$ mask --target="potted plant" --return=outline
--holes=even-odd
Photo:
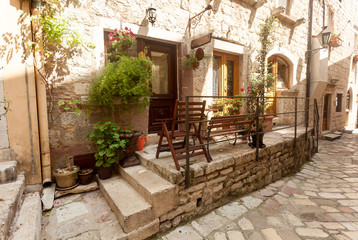
[[[212,105],[210,105],[210,109],[214,112],[222,112],[224,110],[225,102],[224,104],[224,99],[215,99],[212,103]]]
[[[128,109],[128,106],[138,106],[144,110],[150,103],[151,90],[150,85],[152,81],[152,63],[150,59],[146,54],[146,51],[139,53],[137,57],[132,57],[128,56],[127,49],[133,45],[135,41],[135,36],[128,27],[123,30],[117,30],[109,35],[109,47],[108,60],[107,64],[98,76],[96,80],[92,82],[89,93],[89,102],[92,107],[98,106],[108,108],[113,110],[114,106],[113,99],[118,99],[120,110],[124,110]]]
[[[329,45],[333,47],[338,47],[342,45],[342,40],[340,38],[340,34],[332,34],[332,36],[331,36]]]
[[[73,188],[77,186],[78,185],[77,176],[77,172],[79,171],[79,167],[75,166],[70,166],[70,164],[67,165],[69,166],[62,168],[56,169],[53,174],[56,180],[57,188],[60,190],[65,190]]]
[[[93,169],[89,168],[85,169],[81,169],[78,173],[78,177],[79,177],[80,184],[85,185],[86,185],[92,182],[93,180],[93,173],[94,173]]]
[[[230,98],[226,99],[225,105],[227,106],[227,110],[230,116],[231,115],[239,115],[241,113],[241,109],[243,105],[243,99],[239,97],[243,95],[242,94],[238,94],[237,96],[236,94],[234,98]]]
[[[132,131],[121,127],[114,123],[110,121],[103,122],[99,121],[93,126],[93,130],[88,133],[88,138],[96,145],[97,151],[95,154],[96,164],[98,168],[99,179],[106,179],[111,177],[112,170],[112,166],[115,162],[119,160],[120,151],[125,151],[127,145],[129,141],[128,138],[121,138],[120,136],[121,134],[132,133]]]

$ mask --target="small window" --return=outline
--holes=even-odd
[[[342,112],[342,94],[337,94],[336,101],[336,112]]]
[[[350,90],[347,91],[346,102],[346,109],[349,110],[351,109],[351,97]]]

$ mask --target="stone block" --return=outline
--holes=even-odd
[[[21,240],[23,239],[34,240],[40,239],[41,225],[42,212],[40,195],[37,191],[33,193],[28,193],[25,197],[17,219],[15,224],[14,229],[17,229],[12,233],[11,240]]]
[[[16,179],[17,173],[17,162],[15,161],[8,161],[6,162],[0,162],[0,184],[8,182],[13,181]]]

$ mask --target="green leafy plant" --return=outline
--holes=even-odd
[[[83,104],[83,102],[78,100],[72,101],[67,101],[62,100],[58,101],[58,106],[62,106],[64,111],[72,111],[76,113],[77,115],[81,115],[82,111],[81,108]]]
[[[69,73],[69,69],[67,66],[67,60],[76,54],[80,54],[83,49],[91,48],[95,45],[89,42],[80,34],[75,25],[73,19],[62,14],[61,11],[60,2],[56,0],[43,0],[39,15],[32,15],[30,19],[34,27],[34,40],[28,42],[28,46],[32,47],[32,50],[35,57],[34,63],[38,73],[46,83],[47,93],[49,97],[49,115],[53,121],[56,117],[53,116],[54,104],[57,100],[54,99],[53,90],[56,84],[61,81],[64,75]],[[76,109],[77,104],[70,104],[74,101],[69,101],[70,108],[68,109],[74,111],[78,114],[83,111]]]
[[[99,121],[93,126],[93,130],[88,133],[87,137],[96,145],[97,151],[95,154],[96,166],[110,167],[113,163],[117,161],[119,156],[119,150],[125,150],[129,140],[127,139],[122,139],[120,134],[131,133],[134,131],[123,128],[114,123],[110,121],[103,122]]]
[[[267,63],[267,53],[271,50],[274,43],[276,39],[275,36],[275,31],[278,26],[278,20],[274,16],[270,16],[266,18],[264,23],[260,25],[259,39],[261,46],[257,59],[259,64],[256,73],[252,74],[251,80],[247,89],[241,89],[242,92],[246,92],[246,96],[251,98],[247,98],[247,102],[248,114],[258,114],[264,115],[266,107],[266,102],[264,97],[266,92],[270,90],[273,86],[275,80],[275,76],[271,72],[271,65]],[[257,105],[257,98],[254,97],[259,97],[259,102]]]
[[[6,115],[8,111],[11,111],[10,107],[11,101],[4,99],[2,100],[0,100],[0,105],[2,105],[2,107],[3,111],[0,111],[0,119]]]
[[[89,101],[92,106],[96,106],[105,107],[114,110],[113,99],[116,98],[120,101],[120,110],[126,110],[130,104],[135,106],[139,106],[142,110],[149,105],[150,101],[151,91],[150,85],[153,77],[152,72],[152,63],[150,59],[146,54],[146,51],[139,53],[137,57],[130,57],[125,54],[122,49],[123,45],[122,41],[126,42],[129,41],[131,45],[134,35],[128,29],[121,33],[123,38],[110,42],[111,49],[117,49],[116,54],[112,55],[112,61],[109,61],[103,70],[92,84],[89,93]],[[132,38],[132,41],[127,39]]]
[[[193,70],[197,69],[199,66],[199,61],[196,57],[194,52],[192,51],[191,53],[186,55],[183,61],[183,65],[187,68],[189,68]]]

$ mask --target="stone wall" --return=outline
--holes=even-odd
[[[254,150],[246,153],[234,154],[228,153],[209,163],[195,164],[191,165],[191,186],[185,189],[184,177],[174,178],[170,179],[172,183],[178,185],[179,190],[177,203],[177,207],[173,210],[160,217],[160,227],[161,231],[165,231],[172,227],[177,226],[180,222],[189,220],[195,216],[205,213],[221,205],[227,200],[229,196],[240,196],[262,188],[271,183],[298,170],[306,161],[313,152],[315,142],[311,136],[308,141],[305,140],[305,134],[301,134],[297,139],[297,146],[294,150],[294,145],[293,140],[277,141],[273,144],[265,148],[260,150],[258,163],[256,160],[256,154]],[[312,135],[310,130],[308,136]]]
[[[82,54],[68,60],[66,64],[66,75],[58,76],[60,80],[55,97],[59,100],[80,99],[86,101],[90,83],[96,76],[104,64],[104,31],[127,26],[139,37],[147,38],[177,45],[178,53],[178,98],[183,99],[186,94],[193,95],[212,95],[212,61],[208,59],[202,61],[198,70],[192,72],[185,72],[181,66],[182,57],[190,51],[190,41],[210,32],[214,35],[211,43],[203,46],[205,54],[212,55],[214,51],[224,52],[239,56],[239,87],[246,87],[249,79],[257,66],[255,59],[260,48],[258,37],[259,26],[277,5],[277,1],[271,0],[256,9],[247,0],[233,1],[226,0],[211,2],[213,9],[203,15],[196,27],[188,28],[188,19],[206,8],[209,1],[191,1],[187,0],[173,1],[160,1],[153,5],[157,10],[158,15],[156,23],[152,26],[146,19],[146,9],[151,5],[151,1],[134,0],[130,2],[123,1],[115,2],[102,0],[82,1],[72,1],[63,6],[63,13],[73,18],[84,38],[97,46],[93,49],[88,49]],[[50,130],[53,168],[64,164],[65,156],[60,154],[64,152],[71,154],[76,153],[80,154],[91,151],[88,142],[84,137],[87,131],[96,121],[91,118],[100,119],[106,114],[96,113],[89,118],[66,112],[52,123]],[[289,90],[296,92],[298,97],[305,97],[305,51],[307,43],[307,22],[297,26],[280,20],[280,26],[277,31],[277,39],[273,50],[269,55],[278,54],[289,59],[293,70],[290,78],[291,86]],[[290,15],[292,19],[307,18],[308,12],[305,0],[294,1]],[[281,104],[280,109],[291,110],[292,105],[285,106]],[[146,118],[148,113],[143,113],[141,117]],[[133,124],[133,120],[126,123]]]

